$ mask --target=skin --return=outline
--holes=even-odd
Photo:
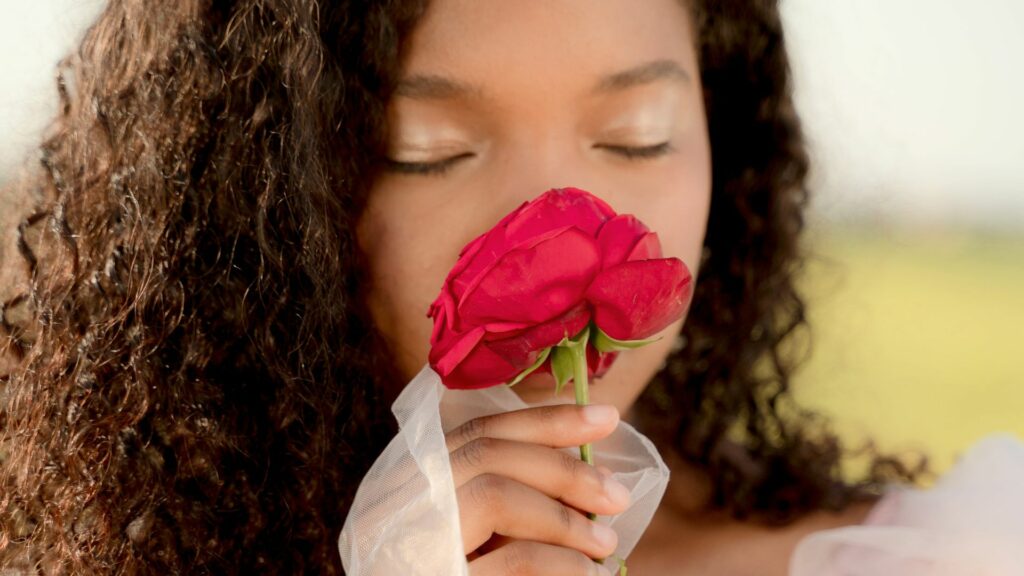
[[[369,256],[374,285],[369,302],[372,314],[393,348],[402,373],[410,380],[427,361],[431,323],[425,314],[462,247],[519,205],[554,187],[575,186],[597,194],[619,212],[634,214],[660,235],[664,255],[681,258],[696,276],[711,199],[711,158],[698,64],[689,15],[679,0],[645,0],[641,11],[634,0],[516,0],[435,0],[410,37],[403,59],[403,83],[389,106],[389,158],[397,164],[377,177],[359,232],[360,244]],[[579,509],[614,515],[629,506],[603,472],[568,460],[555,448],[596,440],[609,434],[665,360],[674,341],[671,335],[643,348],[622,353],[604,377],[591,383],[591,403],[610,406],[603,419],[586,420],[583,409],[568,405],[524,410],[473,421],[448,435],[467,556],[474,576],[498,574],[598,574],[602,568],[588,560],[614,551],[614,539],[602,540]],[[765,542],[764,534],[745,532],[720,519],[695,519],[705,487],[700,472],[673,462],[673,484],[653,524],[630,559],[635,574],[744,573],[737,561],[717,562],[707,554],[735,557],[728,543]],[[786,541],[761,546],[755,573],[783,573],[797,531]],[[514,389],[528,403],[552,398],[548,375],[534,375]],[[630,158],[624,148],[644,148],[668,142],[667,147],[649,157]],[[702,546],[663,546],[685,534]],[[683,318],[663,331],[668,335],[679,333]],[[431,173],[413,173],[432,163]],[[569,386],[562,399],[571,402]]]
[[[432,162],[468,154],[442,174],[427,175],[384,172],[376,181],[361,232],[377,284],[369,303],[376,320],[390,339],[403,372],[412,376],[426,363],[431,325],[425,314],[462,247],[522,203],[553,187],[576,186],[598,195],[620,213],[633,213],[659,234],[665,256],[679,257],[696,274],[710,204],[710,153],[697,64],[686,13],[674,0],[653,1],[647,11],[637,11],[632,1],[513,2],[440,0],[434,3],[413,34],[404,63],[404,78],[433,74],[478,87],[480,92],[444,98],[421,87],[400,91],[390,106],[390,159],[403,162]],[[668,353],[673,341],[670,337],[619,358],[604,378],[592,386],[591,400],[627,410]],[[674,62],[680,72],[623,88],[592,91],[605,77],[657,61]],[[673,149],[653,158],[628,158],[608,146],[644,147],[667,142]],[[528,402],[551,397],[550,387],[516,387]],[[677,333],[682,320],[664,331]]]

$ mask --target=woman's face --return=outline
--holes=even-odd
[[[680,0],[515,0],[434,0],[406,44],[400,88],[389,105],[389,159],[396,163],[377,177],[359,231],[359,242],[370,258],[374,284],[369,303],[373,317],[392,346],[403,374],[410,380],[426,362],[432,323],[425,315],[462,247],[520,204],[551,188],[571,186],[586,189],[608,202],[617,212],[634,214],[659,234],[665,255],[681,258],[696,275],[710,201],[710,155],[701,86],[689,15]],[[592,384],[591,402],[613,404],[625,413],[665,359],[683,320],[665,330],[666,337],[646,347],[621,353],[607,374]],[[550,375],[534,375],[513,389],[527,402],[551,398]],[[571,386],[562,392],[571,401]]]

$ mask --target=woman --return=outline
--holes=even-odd
[[[681,335],[624,355],[593,388],[593,401],[617,408],[601,423],[577,429],[582,441],[607,435],[620,413],[656,440],[673,469],[673,483],[653,524],[629,562],[636,574],[783,574],[798,538],[817,529],[861,522],[885,483],[914,481],[921,472],[880,456],[868,476],[849,485],[839,478],[840,443],[788,399],[794,341],[805,331],[804,304],[796,288],[807,162],[790,96],[789,72],[776,5],[769,0],[609,2],[375,2],[251,1],[227,3],[112,1],[58,82],[63,105],[36,172],[18,185],[22,197],[34,195],[40,208],[20,221],[15,254],[4,261],[5,282],[0,513],[0,566],[25,569],[37,562],[46,573],[340,573],[335,542],[356,485],[395,430],[387,409],[403,384],[424,364],[430,325],[424,314],[460,247],[513,207],[551,186],[585,187],[660,232],[667,255],[680,256],[699,276],[689,317],[671,328]],[[512,564],[546,574],[587,573],[612,543],[588,536],[586,521],[549,493],[568,471],[541,456],[520,459],[533,480],[486,468],[524,446],[541,455],[537,436],[508,433],[509,423],[545,420],[561,428],[581,422],[577,407],[555,411],[526,410],[458,432],[466,442],[485,435],[498,457],[465,469],[461,486],[481,483],[511,513],[488,515],[480,502],[459,502],[473,576],[508,573]],[[601,496],[596,481],[573,496],[582,507]],[[537,382],[521,392],[528,401],[551,393]]]

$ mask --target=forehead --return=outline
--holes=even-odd
[[[405,76],[435,75],[458,79],[486,90],[488,86],[504,90],[508,84],[526,84],[537,95],[556,90],[595,91],[598,81],[613,73],[634,68],[643,63],[675,61],[692,76],[697,69],[689,14],[681,0],[433,0],[404,47],[403,72]]]

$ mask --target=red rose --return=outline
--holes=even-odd
[[[580,189],[565,188],[550,190],[504,217],[497,225],[465,246],[427,315],[434,320],[429,361],[447,387],[461,389],[483,388],[508,382],[538,362],[544,350],[580,332],[591,323],[612,339],[630,341],[643,339],[659,331],[682,315],[692,294],[691,274],[681,260],[662,257],[657,236],[632,215],[617,215],[604,201]],[[587,349],[589,373],[599,376],[608,368],[616,353]],[[549,370],[549,359],[540,368]]]

